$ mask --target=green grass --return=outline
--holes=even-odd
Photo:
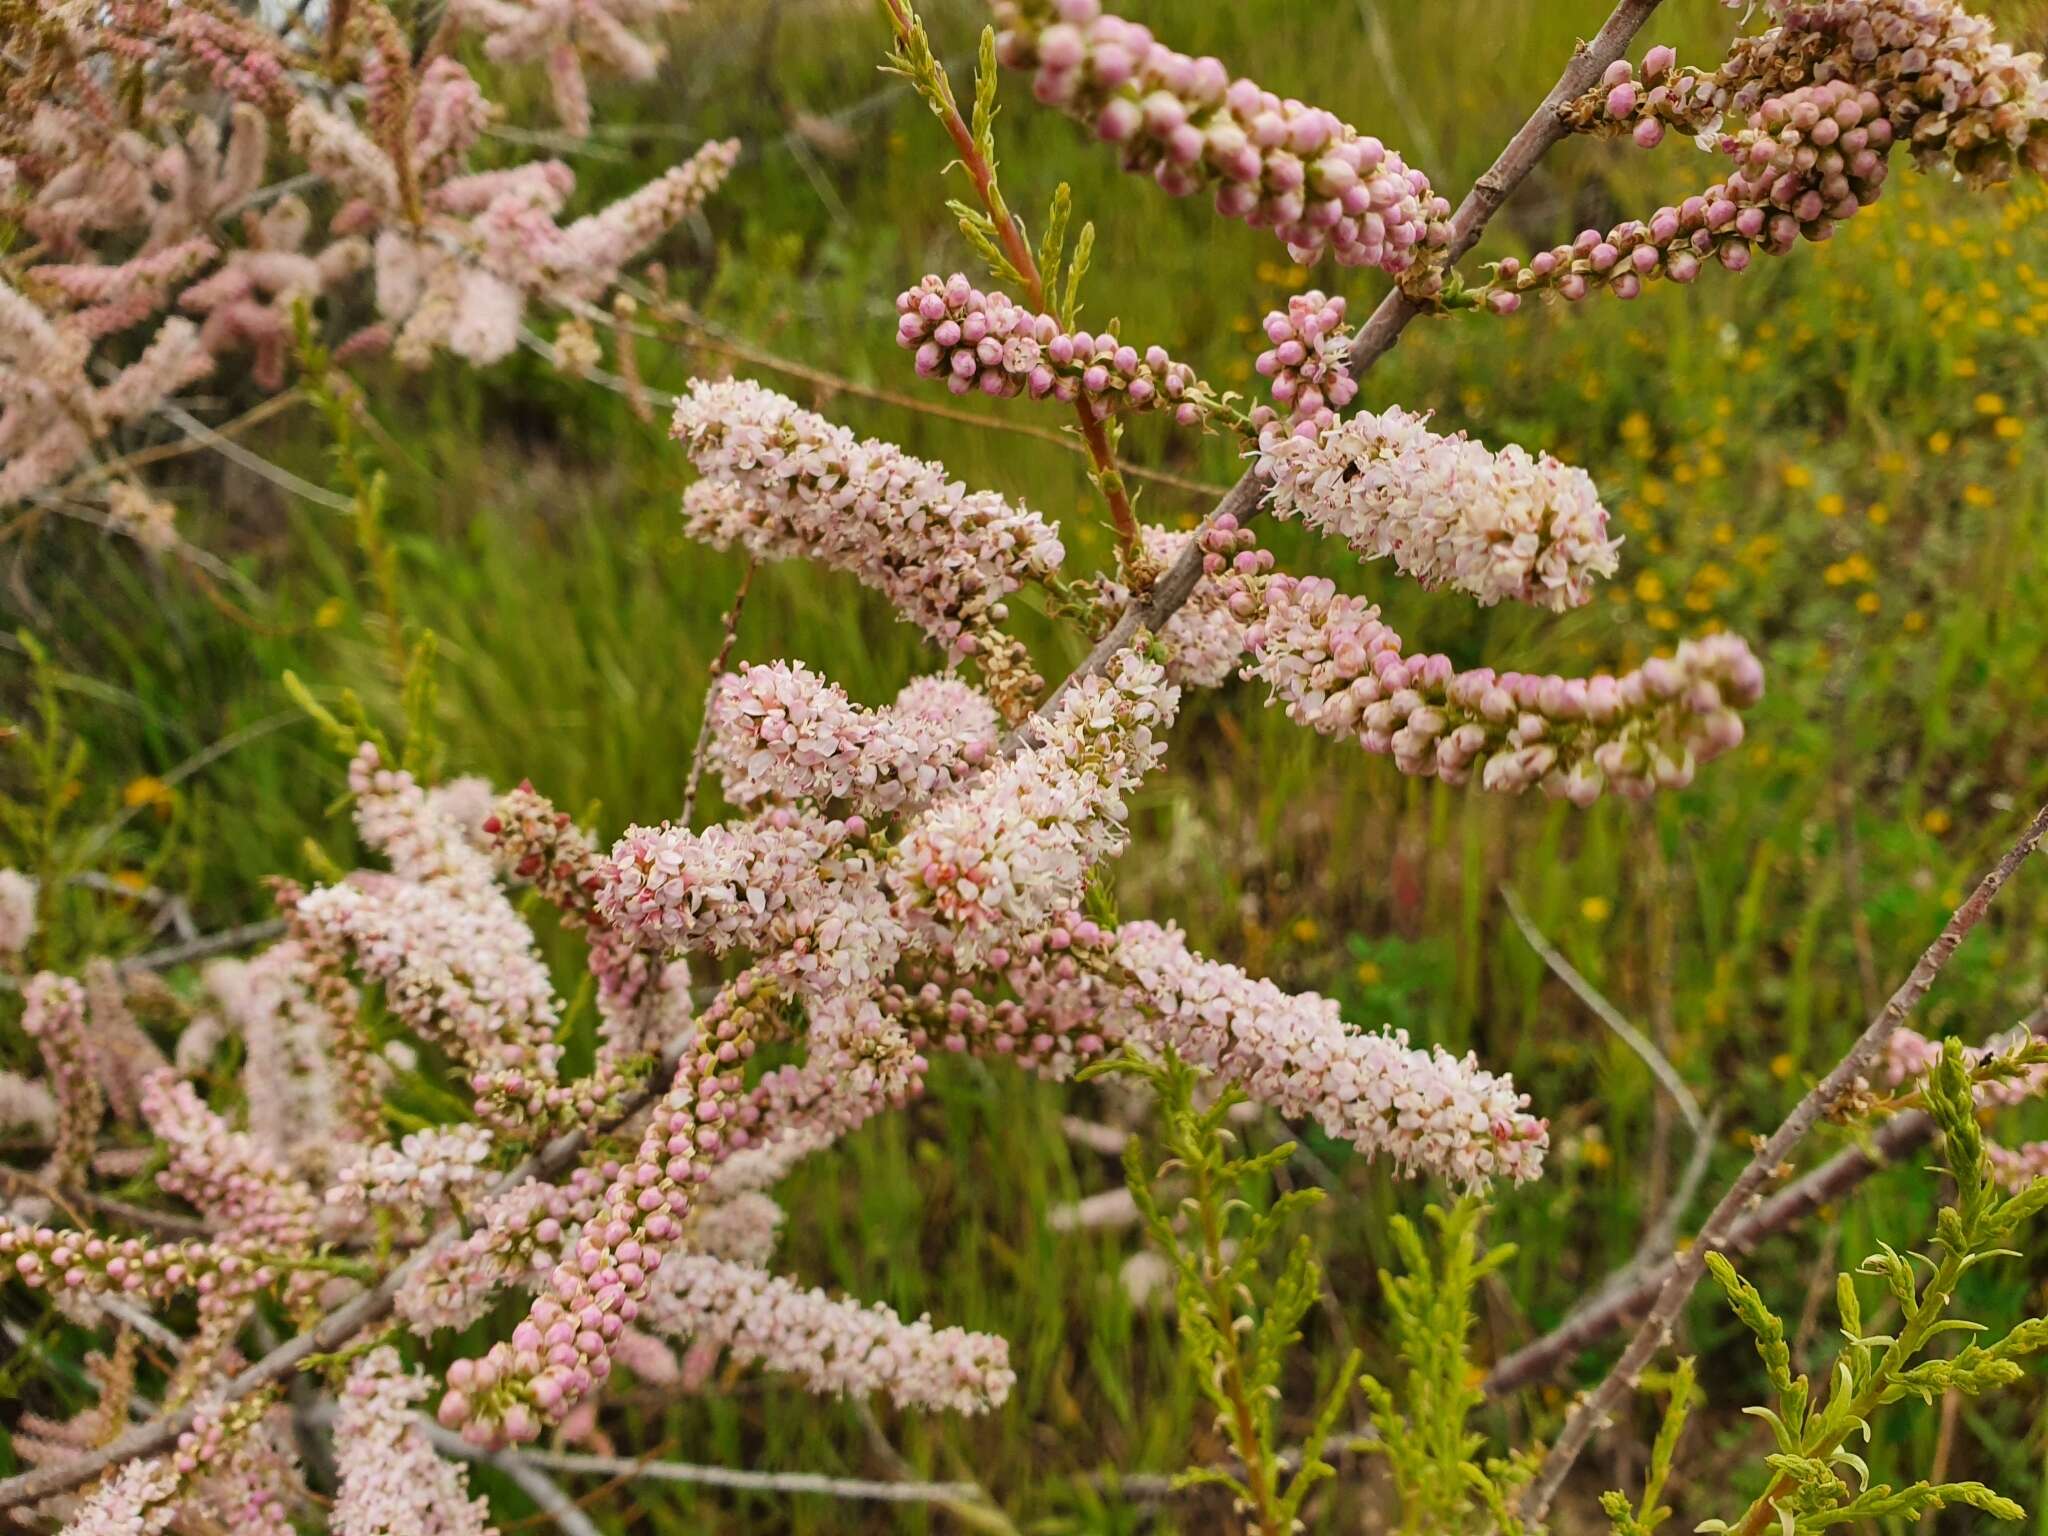
[[[1137,801],[1138,850],[1115,873],[1123,912],[1178,920],[1212,951],[1513,1071],[1552,1123],[1556,1151],[1541,1183],[1500,1194],[1492,1232],[1522,1245],[1481,1325],[1489,1353],[1540,1332],[1631,1251],[1688,1152],[1642,1064],[1553,982],[1505,918],[1501,884],[1724,1116],[1711,1190],[1846,1044],[2048,786],[2048,476],[2043,467],[2048,251],[2040,190],[1980,197],[1902,172],[1893,197],[1828,247],[1629,305],[1419,323],[1368,383],[1363,403],[1434,408],[1442,424],[1554,451],[1591,469],[1627,535],[1623,573],[1592,607],[1560,620],[1419,593],[1294,529],[1262,533],[1283,564],[1371,594],[1408,638],[1470,663],[1615,668],[1715,624],[1756,642],[1770,679],[1744,748],[1657,804],[1575,810],[1401,780],[1387,763],[1301,733],[1242,683],[1191,704],[1166,772]],[[736,563],[679,537],[680,455],[621,401],[521,358],[488,373],[372,374],[406,619],[442,639],[440,723],[453,769],[534,783],[611,831],[676,809]],[[1054,1236],[1044,1210],[1115,1182],[1114,1161],[1069,1146],[1058,1116],[1101,1113],[1101,1089],[1046,1088],[975,1063],[944,1061],[923,1104],[872,1126],[792,1180],[783,1264],[800,1277],[1010,1338],[1021,1384],[991,1421],[887,1417],[888,1435],[917,1468],[980,1477],[1018,1521],[1051,1529],[1134,1530],[1137,1513],[1074,1482],[1095,1469],[1166,1470],[1218,1446],[1177,1366],[1172,1319],[1132,1311],[1115,1278],[1135,1235]],[[254,585],[237,620],[175,569],[69,524],[12,538],[0,616],[50,647],[91,755],[69,814],[82,827],[121,814],[124,790],[244,731],[250,738],[133,816],[108,842],[105,863],[185,894],[203,929],[261,916],[263,876],[307,873],[303,838],[353,858],[346,821],[327,818],[341,766],[283,695],[283,671],[396,711],[383,630],[346,520],[209,463],[179,489],[183,529]],[[749,153],[725,193],[663,252],[675,287],[736,336],[870,387],[920,389],[892,341],[893,293],[925,272],[969,266],[943,205],[937,126],[901,92],[848,117],[845,159],[786,137],[786,112],[827,113],[879,91],[880,24],[864,5],[819,3],[686,18],[659,84],[610,96],[609,123],[743,135]],[[1425,8],[1156,0],[1130,8],[1166,35],[1377,130],[1454,190],[1475,176],[1605,5],[1441,0]],[[1248,389],[1252,323],[1306,281],[1274,243],[1126,177],[1011,79],[999,128],[1011,199],[1035,210],[1063,178],[1100,234],[1086,313],[1165,346],[1223,385]],[[629,1407],[607,1424],[623,1447],[771,1469],[879,1470],[857,1414],[751,1375],[722,1395]],[[737,654],[804,658],[874,702],[933,659],[875,600],[820,572],[775,566],[755,584]],[[1077,459],[1049,445],[827,391],[819,408],[1059,516],[1082,561],[1110,547]],[[2048,978],[2048,873],[2031,869],[1950,969],[1917,1024],[1978,1038],[2026,1011]],[[1697,161],[1568,144],[1502,217],[1487,249],[1504,254],[1686,191]],[[1681,1530],[1757,1482],[1753,1355],[1728,1318],[1703,1300],[1687,1326],[1713,1407],[1682,1455]],[[1343,1327],[1373,1343],[1387,1214],[1424,1197],[1309,1135],[1341,1189],[1315,1220]],[[662,1532],[948,1527],[918,1510],[642,1487],[599,1508]],[[1902,1169],[1759,1257],[1749,1273],[1794,1317],[1830,1234],[1852,1258],[1878,1238],[1913,1244],[1931,1220],[1934,1181]],[[2033,1382],[1964,1414],[1948,1469],[2048,1506],[2041,1386]],[[1134,460],[1219,484],[1237,471],[1228,446],[1141,421],[1126,439]],[[2040,1251],[1977,1281],[1970,1314],[1995,1324],[2043,1307]],[[70,895],[74,954],[134,939],[139,912],[87,891]],[[1939,1415],[1922,1412],[1869,1449],[1878,1476],[1918,1476],[1933,1458]],[[296,412],[255,439],[262,453],[316,480],[329,474],[315,417]],[[577,165],[592,199],[658,167],[675,140],[654,137]],[[1351,1463],[1319,1526],[1371,1529],[1378,1474]],[[1524,1438],[1553,1429],[1572,1380],[1504,1408],[1487,1427]],[[645,341],[637,358],[649,383],[673,389],[720,358]],[[962,68],[980,13],[954,0],[927,13],[939,53]],[[1726,18],[1705,3],[1672,10],[1669,33],[1701,58]],[[1080,638],[1024,621],[1049,676],[1080,654]],[[1140,512],[1176,524],[1204,511],[1201,497],[1155,485]],[[1170,1529],[1219,1529],[1221,1511],[1197,1503],[1163,1520]],[[0,699],[13,714],[27,669],[0,653]],[[1365,307],[1382,278],[1318,271]],[[1058,419],[1012,401],[984,413],[1051,428]],[[1580,1486],[1604,1487],[1620,1464],[1602,1452]]]

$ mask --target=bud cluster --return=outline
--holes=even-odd
[[[1348,371],[1352,331],[1345,319],[1346,299],[1314,290],[1290,297],[1286,310],[1269,312],[1263,322],[1263,331],[1271,346],[1256,358],[1256,371],[1267,379],[1276,410],[1263,407],[1253,413],[1253,423],[1262,433],[1284,413],[1290,431],[1311,437],[1328,427],[1357,394],[1358,384]]]
[[[1187,365],[1176,363],[1156,344],[1141,353],[1109,331],[1098,334],[1064,329],[1054,315],[1033,312],[999,292],[982,293],[957,272],[948,279],[929,274],[916,286],[897,295],[898,345],[915,352],[915,367],[921,378],[944,379],[953,394],[981,393],[1002,398],[1027,393],[1034,399],[1050,398],[1065,403],[1084,401],[1099,420],[1117,409],[1171,409],[1180,425],[1198,425],[1213,399]]]
[[[1149,28],[1103,12],[1098,0],[994,0],[998,55],[1006,65],[1034,71],[1033,95],[1091,128],[1102,141],[1122,148],[1126,170],[1145,173],[1175,197],[1212,187],[1218,213],[1277,233],[1296,260],[1311,264],[1328,251],[1343,266],[1375,266],[1391,274],[1405,273],[1447,240],[1448,203],[1395,152],[1326,111],[1264,90],[1249,79],[1232,79],[1220,59],[1183,55],[1155,39]]]
[[[1951,0],[1774,0],[1775,26],[1737,41],[1716,71],[1680,69],[1669,46],[1650,49],[1639,75],[1625,59],[1610,66],[1600,85],[1564,109],[1565,121],[1580,132],[1629,135],[1642,148],[1656,147],[1673,128],[1733,162],[1729,176],[1696,195],[1604,233],[1594,229],[1523,264],[1503,261],[1485,297],[1497,312],[1514,309],[1521,293],[1547,290],[1574,301],[1601,287],[1626,300],[1660,277],[1690,283],[1710,260],[1739,273],[1756,254],[1783,255],[1803,240],[1826,241],[1840,223],[1880,199],[1894,146],[1905,145],[1919,169],[1950,171],[1974,187],[2005,180],[2018,168],[2048,173],[2048,93],[2038,57],[1997,41],[1992,24]]]

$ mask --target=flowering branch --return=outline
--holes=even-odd
[[[1581,43],[1555,85],[1465,197],[1450,221],[1445,258],[1453,263],[1472,249],[1499,208],[1533,171],[1545,154],[1569,134],[1559,109],[1586,91],[1626,50],[1662,0],[1621,0],[1592,41]],[[1043,707],[1049,712],[1078,681],[1101,673],[1140,631],[1160,632],[1203,580],[1205,548],[1197,539],[1147,591],[1139,591],[1079,665],[1054,690]],[[1409,323],[1427,310],[1425,304],[1398,287],[1386,295],[1351,344],[1349,365],[1352,378],[1361,379],[1397,342]],[[1209,513],[1210,527],[1228,516],[1240,527],[1256,516],[1266,488],[1255,469],[1248,470]]]
[[[217,1388],[209,1400],[229,1405],[284,1382],[318,1356],[333,1354],[391,1316],[398,1293],[428,1266],[437,1252],[460,1238],[463,1224],[451,1221],[383,1279],[324,1315],[315,1325],[273,1349]],[[0,1481],[0,1511],[27,1506],[86,1484],[113,1467],[166,1450],[194,1425],[194,1411],[189,1408],[165,1414],[81,1455]],[[534,1180],[548,1180],[575,1166],[593,1140],[611,1131],[660,1097],[691,1046],[686,1036],[671,1043],[646,1081],[622,1097],[614,1111],[591,1125],[566,1131],[512,1168],[493,1187],[493,1193],[502,1193]]]

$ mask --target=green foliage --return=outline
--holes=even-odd
[[[34,720],[0,724],[0,740],[22,764],[23,792],[0,796],[0,827],[7,835],[6,853],[38,880],[46,893],[52,880],[66,872],[61,832],[68,803],[87,763],[86,742],[67,731],[58,686],[58,676],[45,647],[25,629],[16,638],[28,660],[33,687]]]
[[[1988,1345],[1974,1342],[1984,1325],[1953,1315],[1964,1276],[1986,1262],[2015,1255],[2008,1243],[2048,1202],[2048,1178],[2008,1197],[1993,1184],[1975,1109],[1972,1073],[1959,1043],[1950,1040],[1924,1087],[1926,1106],[1941,1131],[1942,1161],[1954,1192],[1937,1212],[1932,1255],[1904,1254],[1884,1243],[1852,1273],[1839,1275],[1835,1292],[1843,1344],[1822,1387],[1795,1370],[1783,1322],[1724,1254],[1709,1254],[1707,1264],[1738,1319],[1754,1338],[1773,1401],[1746,1410],[1770,1427],[1775,1449],[1764,1458],[1772,1481],[1738,1521],[1706,1521],[1699,1530],[1753,1536],[1768,1529],[1794,1534],[1880,1518],[1916,1519],[1954,1504],[2008,1521],[2025,1517],[2021,1506],[1976,1481],[1919,1481],[1900,1487],[1874,1479],[1866,1460],[1849,1446],[1872,1439],[1879,1410],[1911,1397],[1929,1403],[1949,1392],[1972,1398],[2020,1381],[2024,1359],[2048,1347],[2048,1321],[2025,1320]],[[1856,1280],[1877,1279],[1899,1316],[1887,1333],[1867,1326]],[[1635,1513],[1613,1494],[1605,1505],[1623,1536],[1650,1528],[1642,1511],[1653,1505],[1661,1479],[1653,1468],[1653,1485]],[[1932,1352],[1951,1334],[1971,1340],[1950,1355]]]
[[[1667,1405],[1651,1452],[1643,1493],[1634,1505],[1618,1490],[1603,1494],[1600,1505],[1611,1521],[1614,1536],[1650,1536],[1673,1515],[1672,1507],[1659,1503],[1671,1475],[1677,1447],[1692,1410],[1699,1399],[1694,1360],[1686,1356],[1661,1384],[1667,1389]]]
[[[1446,1211],[1433,1205],[1426,1212],[1434,1243],[1408,1218],[1395,1215],[1390,1234],[1402,1261],[1402,1272],[1381,1271],[1381,1281],[1404,1374],[1394,1389],[1368,1374],[1359,1383],[1370,1404],[1378,1437],[1373,1449],[1387,1458],[1399,1498],[1402,1532],[1419,1536],[1481,1529],[1489,1522],[1504,1536],[1522,1536],[1526,1526],[1513,1513],[1514,1498],[1533,1468],[1522,1461],[1481,1460],[1487,1437],[1469,1427],[1470,1416],[1483,1404],[1482,1374],[1470,1351],[1476,1288],[1515,1256],[1512,1244],[1480,1252],[1479,1232],[1488,1210],[1469,1196]]]
[[[1162,1060],[1129,1053],[1089,1068],[1085,1076],[1122,1072],[1151,1083],[1157,1095],[1156,1132],[1163,1158],[1155,1164],[1135,1137],[1125,1148],[1125,1179],[1151,1237],[1173,1265],[1185,1364],[1237,1458],[1237,1467],[1197,1467],[1180,1475],[1180,1486],[1216,1485],[1229,1489],[1260,1536],[1282,1536],[1298,1527],[1303,1502],[1316,1485],[1335,1474],[1323,1454],[1360,1372],[1361,1356],[1354,1349],[1322,1393],[1290,1475],[1276,1439],[1275,1416],[1284,1368],[1302,1336],[1301,1323],[1321,1292],[1323,1272],[1307,1235],[1284,1242],[1291,1219],[1323,1198],[1320,1188],[1289,1190],[1256,1207],[1251,1200],[1296,1150],[1292,1142],[1245,1155],[1228,1123],[1242,1096],[1205,1090],[1201,1073],[1169,1052]],[[1166,1183],[1185,1184],[1188,1192],[1171,1206],[1163,1204]]]

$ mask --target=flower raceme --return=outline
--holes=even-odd
[[[719,681],[711,696],[709,765],[719,773],[728,800],[743,807],[767,799],[848,802],[857,813],[882,814],[951,793],[993,759],[1001,726],[993,705],[961,680],[942,676],[915,679],[887,709],[867,710],[853,704],[840,689],[799,663],[745,664]]]
[[[1158,41],[1148,28],[1103,12],[1098,0],[996,0],[997,49],[1005,64],[1034,71],[1034,97],[1072,116],[1123,152],[1126,169],[1147,174],[1173,196],[1212,187],[1218,212],[1276,232],[1296,259],[1309,264],[1328,252],[1343,266],[1374,266],[1396,275],[1408,272],[1447,239],[1448,203],[1395,152],[1322,109],[1266,91],[1248,79],[1234,79],[1214,57],[1191,58]]]
[[[1014,944],[1050,926],[1055,916],[1079,907],[1088,871],[1125,846],[1125,798],[1165,753],[1164,735],[1178,710],[1179,694],[1160,665],[1136,653],[1124,653],[1107,675],[1091,677],[1069,692],[1052,718],[1036,722],[1038,741],[989,772],[960,795],[934,807],[908,830],[892,861],[912,926],[935,925],[944,937],[931,946],[946,948],[967,964],[991,947]]]
[[[1496,452],[1460,434],[1448,437],[1431,431],[1424,416],[1392,407],[1329,423],[1310,433],[1269,426],[1262,435],[1258,471],[1270,485],[1266,504],[1278,517],[1298,517],[1315,530],[1341,538],[1367,558],[1386,558],[1426,588],[1453,587],[1487,606],[1509,599],[1562,612],[1588,601],[1593,582],[1615,572],[1619,541],[1608,536],[1608,514],[1586,472],[1512,445]]]
[[[970,492],[935,463],[915,459],[885,441],[865,440],[765,388],[747,381],[694,382],[676,404],[672,428],[700,476],[683,498],[687,532],[718,547],[740,546],[760,558],[805,558],[854,575],[953,655],[974,655],[1008,615],[1005,599],[1029,582],[1049,580],[1065,556],[1055,525],[991,492]]]
[[[955,1328],[936,1329],[923,1317],[907,1323],[883,1306],[862,1306],[801,1287],[751,1266],[705,1255],[686,1255],[665,1266],[642,1315],[647,1328],[679,1338],[721,1346],[738,1361],[762,1363],[796,1378],[814,1393],[844,1396],[884,1392],[898,1408],[975,1414],[1002,1405],[1015,1382],[1005,1339]]]
[[[1373,605],[1338,594],[1327,580],[1275,577],[1266,588],[1264,613],[1249,635],[1254,657],[1249,673],[1268,683],[1293,718],[1323,734],[1350,736],[1368,751],[1392,755],[1401,770],[1463,783],[1476,772],[1485,788],[1514,792],[1536,785],[1584,806],[1610,787],[1635,799],[1690,783],[1697,765],[1739,745],[1743,733],[1739,709],[1761,697],[1761,668],[1744,642],[1729,634],[1681,643],[1674,659],[1655,659],[1622,676],[1569,679],[1479,668],[1461,672],[1443,655],[1405,656],[1398,635],[1382,624]]]
[[[586,62],[634,82],[652,80],[665,53],[660,45],[639,35],[633,28],[688,10],[688,0],[454,0],[447,11],[453,23],[482,36],[485,55],[498,63],[543,63],[556,116],[565,130],[579,138],[589,135],[591,108],[585,69]]]
[[[1401,637],[1382,621],[1376,605],[1338,592],[1332,581],[1273,573],[1271,554],[1250,548],[1250,534],[1227,515],[1204,530],[1205,567],[1226,595],[1227,610],[1244,628],[1248,678],[1264,681],[1292,719],[1324,735],[1354,739],[1369,752],[1392,756],[1400,771],[1464,784],[1476,773],[1485,789],[1515,793],[1534,786],[1586,806],[1611,787],[1633,799],[1690,783],[1698,764],[1729,751],[1743,739],[1741,715],[1763,692],[1762,668],[1741,638],[1724,634],[1681,643],[1674,658],[1655,658],[1619,677],[1566,678],[1477,668],[1461,671],[1444,655],[1406,655]]]
[[[1474,1057],[1411,1048],[1405,1032],[1365,1033],[1345,1026],[1335,1002],[1312,993],[1289,995],[1273,984],[1192,952],[1177,929],[1138,921],[1119,928],[1112,941],[1114,972],[1131,978],[1121,1004],[1131,1010],[1123,1035],[1154,1050],[1167,1047],[1290,1118],[1313,1118],[1330,1134],[1350,1142],[1367,1155],[1387,1155],[1404,1173],[1428,1172],[1469,1187],[1501,1176],[1518,1182],[1536,1176],[1548,1143],[1547,1125],[1527,1112],[1528,1100],[1509,1080],[1480,1070]]]
[[[387,1343],[371,1350],[355,1362],[341,1391],[334,1436],[339,1488],[331,1519],[335,1536],[398,1536],[402,1532],[432,1533],[436,1536],[494,1536],[485,1502],[470,1495],[465,1470],[435,1453],[418,1420],[414,1405],[432,1392],[428,1380],[404,1369],[398,1351]]]

